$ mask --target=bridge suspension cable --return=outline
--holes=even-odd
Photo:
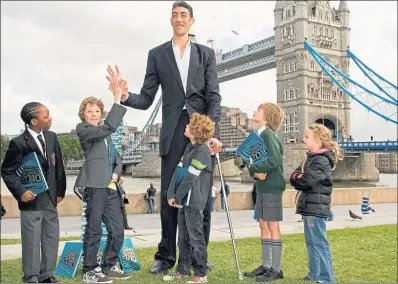
[[[162,95],[160,95],[155,107],[145,125],[143,129],[138,138],[134,142],[134,144],[130,147],[122,151],[122,155],[128,155],[133,153],[137,151],[138,148],[150,132],[151,127],[157,115],[159,110],[162,103]]]
[[[347,54],[364,74],[367,78],[371,80],[371,81],[379,90],[385,94],[394,101],[398,102],[397,98],[395,98],[389,94],[389,93],[385,90],[390,88],[382,88],[372,77],[372,75],[375,76],[381,81],[388,84],[392,88],[396,89],[397,91],[398,87],[379,75],[364,63],[357,57],[348,49],[347,50]],[[366,71],[366,70],[370,72],[370,74]]]
[[[383,95],[378,94],[364,86],[358,83],[346,75],[330,63],[323,57],[306,41],[304,43],[305,47],[309,52],[317,63],[333,82],[342,90],[354,100],[369,111],[386,120],[393,123],[398,124],[397,117],[396,118],[398,102],[396,98],[390,97],[387,98]],[[348,81],[353,86],[357,89],[359,88],[365,92],[354,94],[347,87],[344,81]],[[338,80],[334,74],[339,75],[344,80]],[[363,96],[365,94],[366,94],[367,101]],[[369,102],[370,99],[372,103]]]

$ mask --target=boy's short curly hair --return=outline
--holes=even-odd
[[[202,115],[198,113],[194,113],[191,117],[190,119],[189,126],[189,130],[192,135],[196,143],[203,144],[210,140],[213,137],[215,124],[208,116]]]
[[[272,130],[277,131],[281,126],[283,122],[284,118],[284,113],[283,109],[276,104],[271,102],[268,102],[261,104],[258,109],[262,109],[264,112],[264,118],[267,122],[267,127],[271,128]]]
[[[104,105],[102,101],[101,100],[94,97],[88,97],[83,100],[79,107],[79,110],[78,115],[82,122],[85,122],[84,117],[84,112],[88,104],[95,105],[97,105],[100,109],[102,114],[101,116],[103,119],[105,114],[104,109]]]

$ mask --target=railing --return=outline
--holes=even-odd
[[[245,71],[251,70],[251,69],[268,64],[274,63],[276,62],[274,54],[266,57],[255,60],[238,65],[234,66],[234,67],[222,69],[218,71],[217,70],[218,78],[221,79],[227,76]]]
[[[365,141],[363,142],[340,142],[339,145],[343,150],[351,150],[372,151],[398,151],[398,142],[396,141]],[[223,148],[222,152],[220,154],[224,156],[237,156],[236,152],[238,148]]]
[[[276,37],[272,36],[262,40],[239,48],[226,53],[222,54],[221,61],[219,64],[223,64],[229,61],[235,60],[241,57],[243,57],[260,50],[267,49],[271,48],[275,46],[275,38]]]
[[[398,142],[396,141],[365,141],[363,142],[340,142],[339,145],[342,149],[347,150],[353,150],[372,151],[397,151],[398,149]]]

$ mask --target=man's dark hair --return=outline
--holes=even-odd
[[[172,8],[172,12],[175,8],[180,7],[182,7],[188,9],[190,15],[189,15],[191,19],[193,16],[193,10],[191,6],[187,3],[184,1],[176,1],[175,3],[174,1]]]
[[[21,111],[20,116],[24,123],[26,128],[29,124],[30,125],[31,120],[36,119],[37,117],[37,108],[40,106],[42,106],[42,104],[38,102],[31,102],[24,105]]]

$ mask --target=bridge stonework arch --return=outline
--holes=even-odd
[[[350,41],[349,12],[346,1],[341,1],[338,10],[331,7],[329,1],[277,1],[274,11],[275,35],[275,53],[277,81],[277,103],[285,110],[285,120],[279,134],[283,143],[300,143],[308,126],[315,122],[326,121],[329,128],[334,128],[336,138],[340,139],[350,133],[350,98],[341,91],[322,71],[320,67],[304,47],[304,41],[307,40],[321,54],[344,73],[349,75],[349,58],[346,51]]]

